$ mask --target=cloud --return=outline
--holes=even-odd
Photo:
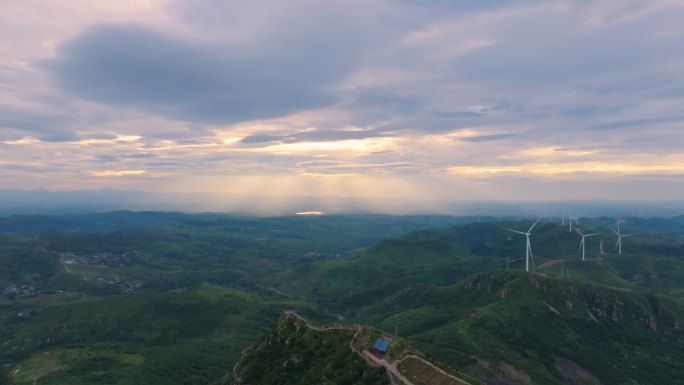
[[[448,118],[473,118],[482,117],[484,113],[472,111],[453,111],[451,112],[439,112],[435,113],[435,116],[443,117]]]
[[[139,25],[104,25],[90,28],[59,48],[59,57],[44,64],[63,90],[80,98],[123,107],[132,107],[167,117],[195,122],[222,124],[283,116],[295,111],[316,108],[333,103],[336,98],[329,87],[351,70],[353,63],[338,55],[340,62],[317,62],[317,52],[306,47],[292,47],[291,51],[276,47],[254,47],[246,44],[210,43],[180,38]]]
[[[649,17],[613,25],[577,28],[582,22],[582,15],[564,10],[556,5],[548,4],[509,15],[504,14],[489,21],[498,24],[490,29],[499,32],[495,44],[484,47],[454,61],[454,70],[463,78],[491,82],[504,82],[515,85],[542,86],[549,83],[565,83],[569,80],[587,77],[595,78],[603,75],[612,76],[616,74],[630,75],[630,71],[656,65],[663,59],[672,59],[682,55],[669,51],[672,41],[659,37],[654,33],[636,33],[646,27],[660,29]],[[661,22],[667,20],[666,25],[673,21],[670,16],[659,15]]]
[[[169,9],[184,23],[194,29],[194,34],[165,31],[137,23],[94,25],[60,46],[56,57],[43,63],[62,90],[77,97],[110,105],[133,108],[174,119],[221,125],[280,117],[296,112],[332,105],[340,99],[336,89],[344,78],[358,68],[367,55],[392,40],[402,29],[391,23],[378,23],[374,16],[379,16],[382,9],[357,2],[333,1],[324,4],[314,1],[296,1],[291,3],[218,1],[200,0],[191,2],[172,2]]]
[[[490,11],[501,9],[511,6],[511,2],[503,2],[499,0],[462,0],[458,1],[448,0],[434,0],[429,2],[417,0],[391,0],[395,3],[409,6],[426,11],[430,11],[435,13],[444,15],[445,13],[450,14],[456,13],[461,14],[466,14]],[[520,0],[514,3],[516,6],[542,2],[538,0]]]
[[[420,98],[415,95],[406,94],[399,90],[388,87],[362,87],[349,91],[347,96],[353,100],[346,107],[359,110],[374,108],[383,111],[383,113],[392,112],[393,114],[408,115],[415,113],[423,107]]]
[[[611,129],[626,128],[638,126],[651,125],[657,123],[663,123],[684,122],[684,115],[676,115],[674,116],[666,116],[646,118],[637,119],[620,121],[607,123],[596,124],[591,127],[594,129]]]
[[[153,189],[219,189],[236,185],[236,174],[264,191],[263,184],[297,186],[304,178],[334,176],[339,184],[328,190],[350,195],[345,186],[356,185],[363,194],[371,190],[363,185],[381,175],[448,190],[486,192],[466,182],[489,174],[486,194],[495,195],[515,186],[504,175],[549,184],[559,172],[567,179],[592,173],[598,181],[655,173],[666,179],[681,178],[682,125],[684,33],[679,26],[684,8],[674,0],[565,2],[472,0],[427,2],[415,0],[294,0],[283,2],[264,0],[159,0],[113,5],[79,1],[67,7],[14,0],[0,4],[0,28],[8,37],[0,52],[0,147],[4,164],[3,183],[13,186],[72,188],[82,183],[94,188],[127,186]],[[614,176],[599,169],[622,170]],[[666,163],[678,166],[674,173]]]
[[[361,139],[392,136],[392,134],[388,133],[383,129],[375,129],[371,130],[321,130],[305,132],[299,132],[283,135],[259,134],[255,134],[247,136],[241,139],[239,143],[248,144],[255,144],[279,142],[286,143],[317,142],[323,142],[349,140]]]
[[[283,140],[287,136],[280,135],[256,134],[254,134],[241,138],[239,143],[248,144],[258,144],[263,143],[278,142]]]
[[[304,175],[317,177],[330,176],[345,176],[362,174],[366,175],[371,174],[381,174],[389,172],[405,172],[414,170],[420,166],[420,164],[408,162],[372,163],[366,163],[348,162],[338,161],[320,160],[318,161],[307,161],[297,163],[297,170],[300,175]]]
[[[78,136],[74,133],[68,130],[68,126],[71,120],[62,115],[45,113],[23,109],[16,108],[11,106],[0,104],[0,126],[3,130],[0,133],[0,140],[17,140],[28,136],[32,136],[38,139],[49,142],[54,142],[75,140]]]
[[[466,137],[459,138],[460,140],[468,142],[485,142],[494,141],[512,138],[517,136],[517,134],[512,134],[500,134],[482,135]]]
[[[90,174],[97,177],[118,177],[122,176],[141,175],[147,172],[144,170],[98,170],[96,171],[91,171]]]

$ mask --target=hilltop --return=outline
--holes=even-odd
[[[246,385],[254,384],[265,385],[286,384],[290,385],[329,384],[341,385],[345,384],[366,385],[384,384],[405,385],[480,385],[481,382],[449,367],[440,366],[406,343],[404,339],[381,332],[369,326],[336,324],[324,326],[314,326],[302,316],[292,311],[287,311],[259,341],[243,352],[233,371],[232,379],[226,378],[219,384]],[[391,342],[386,352],[371,352],[371,347],[378,336]]]
[[[232,384],[248,384],[271,385],[282,384],[303,385],[316,383],[333,384],[354,384],[365,385],[388,384],[390,379],[382,368],[369,366],[361,357],[351,350],[350,344],[355,334],[354,329],[341,327],[326,329],[309,327],[306,321],[292,313],[285,313],[255,345],[244,351],[240,360],[234,368]]]

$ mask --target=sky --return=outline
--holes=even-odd
[[[340,197],[374,200],[549,200],[588,199],[656,201],[681,199],[684,183],[684,5],[681,0],[512,1],[324,0],[250,1],[212,0],[4,0],[0,2],[0,189],[69,191],[110,189],[182,194],[201,193],[264,197],[273,201],[285,196]]]

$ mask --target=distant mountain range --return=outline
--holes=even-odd
[[[104,189],[100,190],[79,190],[57,191],[42,189],[25,190],[9,189],[0,189],[0,217],[15,214],[66,214],[120,210],[144,210],[194,212],[226,212],[262,215],[275,215],[290,214],[301,211],[322,211],[326,213],[381,213],[414,214],[437,213],[451,215],[469,216],[489,219],[545,216],[559,218],[562,214],[588,217],[609,216],[659,217],[684,214],[684,201],[674,202],[651,202],[601,201],[597,200],[541,202],[474,201],[454,199],[437,199],[419,196],[408,199],[377,199],[357,197],[327,195],[291,196],[245,195],[226,193],[177,193],[154,191]]]

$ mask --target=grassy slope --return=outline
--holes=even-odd
[[[253,294],[214,285],[204,285],[185,291],[161,293],[142,292],[126,297],[96,298],[88,297],[42,308],[15,321],[1,338],[5,341],[0,359],[5,362],[19,361],[22,376],[12,376],[13,384],[32,378],[30,372],[47,372],[39,379],[40,384],[68,383],[73,384],[107,383],[126,384],[151,383],[182,384],[207,383],[222,376],[231,369],[241,350],[250,345],[285,308],[296,308],[308,313],[312,310],[306,304]],[[121,355],[133,355],[141,357],[140,362],[120,361]],[[81,353],[68,355],[63,354],[64,349]],[[45,370],[56,366],[58,370]]]
[[[47,252],[44,248],[44,245],[31,237],[7,234],[0,234],[0,287],[7,285],[20,283],[33,284],[39,284],[43,283],[59,271],[59,263],[52,253]]]
[[[606,255],[600,260],[581,261],[576,253],[579,236],[560,226],[540,223],[533,238],[533,246],[538,263],[559,259],[566,261],[543,269],[551,277],[543,277],[556,291],[549,299],[519,283],[523,278],[512,270],[501,285],[514,285],[516,294],[504,301],[494,289],[486,295],[453,289],[436,289],[432,287],[449,285],[470,274],[499,268],[506,262],[501,256],[514,256],[524,249],[524,241],[503,230],[498,222],[463,225],[442,231],[420,231],[409,234],[400,240],[387,241],[349,258],[300,266],[279,275],[274,281],[274,285],[310,300],[344,311],[353,318],[393,330],[395,325],[426,351],[433,352],[456,366],[470,367],[482,377],[502,377],[506,382],[517,376],[514,372],[506,374],[505,361],[521,371],[519,381],[525,382],[525,373],[541,383],[564,383],[562,370],[582,378],[582,368],[587,369],[585,382],[590,384],[591,372],[606,383],[628,383],[629,378],[645,383],[656,383],[677,377],[676,372],[684,368],[672,362],[683,359],[681,333],[673,329],[672,318],[662,318],[650,301],[666,305],[680,325],[684,323],[678,302],[684,277],[684,258],[675,251],[659,255],[651,250],[660,250],[662,245],[654,246],[643,240],[632,240],[631,247],[639,247],[646,252]],[[629,303],[628,317],[617,322],[610,320],[613,314],[601,315],[601,310],[589,295],[592,290],[620,302]],[[400,300],[396,304],[382,299],[398,292],[407,294],[430,290],[413,303]],[[584,293],[567,305],[558,290],[563,285],[584,289]],[[637,313],[665,326],[669,322],[670,330],[651,331],[646,321],[638,320]],[[495,363],[493,374],[475,364],[474,355]],[[513,228],[528,227],[531,223],[503,223]],[[546,302],[563,315],[559,319],[542,301]],[[642,288],[670,295],[661,296],[645,293]],[[623,289],[611,289],[590,284],[592,282]],[[591,321],[587,309],[601,322]],[[544,346],[559,346],[560,350],[552,351]],[[596,340],[599,353],[591,353]],[[562,272],[571,279],[558,279]],[[678,250],[676,246],[666,246],[669,251]],[[524,326],[520,328],[509,326],[517,323]],[[614,364],[596,364],[600,362],[618,362]]]
[[[465,253],[453,244],[442,240],[387,240],[350,258],[299,266],[283,273],[274,279],[274,284],[286,291],[329,306],[348,310],[371,303],[376,299],[390,294],[407,286],[421,282],[429,282],[439,286],[454,283],[470,274],[484,270],[500,267],[503,262],[501,258],[482,258]]]
[[[447,230],[428,230],[413,232],[398,240],[388,240],[351,257],[297,266],[276,276],[271,283],[285,291],[343,310],[348,310],[370,303],[375,299],[392,293],[412,284],[425,283],[440,286],[452,284],[471,274],[504,267],[507,258],[516,259],[509,265],[514,269],[519,269],[523,262],[519,257],[524,249],[524,237],[505,231],[503,226],[528,229],[532,222],[476,223],[454,227]],[[558,225],[541,223],[535,229],[532,241],[537,267],[543,263],[558,259],[566,262],[544,267],[543,271],[555,275],[564,274],[578,280],[585,280],[618,287],[647,289],[653,291],[666,292],[679,289],[684,281],[684,255],[660,255],[653,253],[627,254],[620,256],[614,254],[604,255],[600,262],[594,258],[583,262],[577,254],[579,236]],[[588,248],[599,246],[594,243],[587,238]],[[643,248],[647,248],[647,243],[634,241]]]
[[[606,384],[684,384],[680,375],[684,370],[684,303],[665,296],[608,288],[596,285],[565,280],[532,273],[497,271],[474,276],[455,286],[440,289],[429,286],[414,286],[363,310],[357,318],[391,331],[398,324],[401,333],[420,348],[455,367],[470,368],[471,373],[492,381],[496,378],[510,384],[519,375],[518,382],[529,376],[533,383],[554,384],[568,383],[558,368],[563,362],[576,364]],[[512,375],[506,364],[510,364],[518,373]],[[483,367],[482,361],[491,364],[489,371]]]

